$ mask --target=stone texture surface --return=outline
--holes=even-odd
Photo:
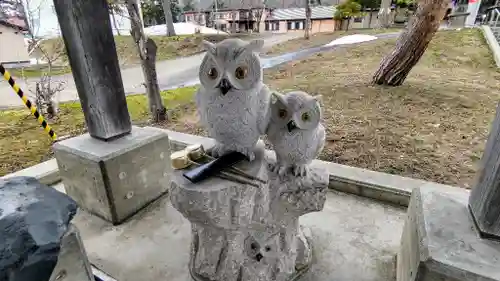
[[[309,243],[305,238],[299,225],[299,217],[305,214],[322,210],[326,199],[329,177],[325,170],[311,169],[306,177],[296,177],[289,175],[282,177],[269,171],[268,163],[264,157],[263,145],[255,151],[256,159],[251,162],[243,162],[237,167],[257,177],[268,180],[267,184],[259,184],[259,188],[216,178],[193,184],[183,177],[183,170],[174,172],[170,194],[172,205],[192,223],[192,234],[191,255],[189,269],[193,278],[200,281],[211,280],[239,281],[262,280],[289,280],[309,266],[312,260],[312,255]]]
[[[53,271],[49,281],[95,281],[91,266],[86,254],[82,241],[77,228],[72,224],[70,224],[67,231],[61,239],[61,247],[57,263]]]
[[[403,232],[400,251],[398,257],[397,281],[402,281],[467,280],[496,281],[500,280],[500,243],[480,238],[472,220],[468,207],[469,192],[463,189],[453,188],[442,189],[421,187],[413,191]]]
[[[68,228],[69,223],[77,211],[77,205],[70,197],[38,182],[35,178],[23,177],[16,177],[0,181],[0,281],[48,280],[58,260],[62,239]]]
[[[86,134],[59,142],[54,145],[54,149],[60,172],[67,194],[77,201],[79,206],[115,224],[121,223],[142,208],[166,192],[169,186],[171,168],[169,159],[170,153],[168,136],[164,131],[148,127],[144,128],[134,127],[131,134],[116,140],[106,142],[95,139]]]

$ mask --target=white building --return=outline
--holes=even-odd
[[[24,32],[25,30],[23,21],[16,18],[6,19],[0,20],[0,61],[6,68],[13,67],[17,67],[27,65],[29,65],[30,61],[27,48],[25,45],[24,36]]]

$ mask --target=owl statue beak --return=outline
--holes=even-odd
[[[226,95],[227,93],[232,87],[230,83],[227,79],[223,78],[220,83],[219,86],[219,87],[221,91],[222,95]]]
[[[292,132],[295,128],[296,130],[297,126],[296,123],[292,120],[291,121],[287,123],[287,128],[289,132]]]

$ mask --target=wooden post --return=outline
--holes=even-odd
[[[54,4],[76,86],[89,133],[92,137],[107,141],[131,133],[131,123],[126,101],[110,19],[108,5],[106,0],[54,0]]]
[[[497,106],[496,116],[493,122],[489,137],[481,160],[481,165],[480,169],[477,173],[477,178],[476,185],[471,192],[469,199],[469,206],[477,227],[482,237],[500,240],[500,102]]]

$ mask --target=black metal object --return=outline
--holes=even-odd
[[[187,179],[193,183],[197,183],[202,181],[243,160],[246,159],[246,156],[238,152],[231,152],[218,158],[184,173],[183,176]]]

